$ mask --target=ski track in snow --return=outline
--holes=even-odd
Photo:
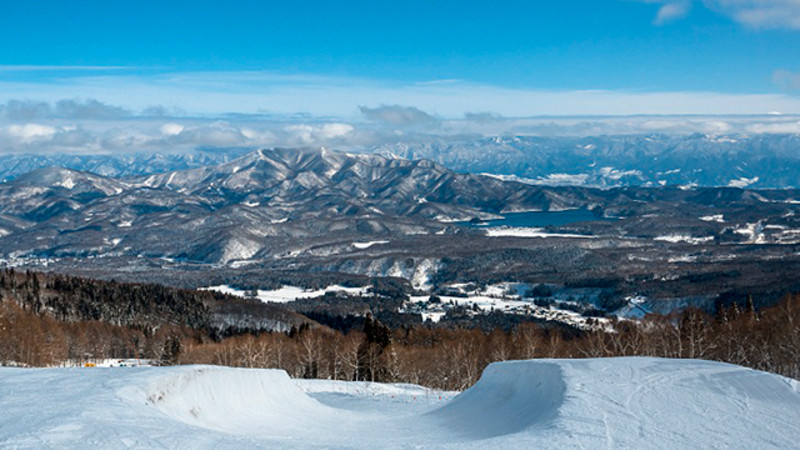
[[[608,359],[515,361],[489,365],[478,384],[462,393],[432,391],[418,386],[320,380],[291,380],[284,371],[197,366],[158,368],[31,369],[0,368],[0,448],[407,448],[412,447],[489,448],[795,448],[800,437],[800,386],[797,381],[732,365],[695,360],[668,360],[652,358],[612,358]]]

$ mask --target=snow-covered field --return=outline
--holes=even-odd
[[[417,386],[291,380],[283,371],[194,366],[160,368],[0,369],[0,448],[408,448],[412,447],[495,448],[795,448],[800,440],[800,384],[779,376],[725,364],[691,360],[664,360],[645,357],[585,360],[540,360],[498,363],[489,366],[476,386],[460,394],[428,391]]]
[[[533,238],[561,238],[584,239],[589,239],[596,238],[596,236],[564,233],[551,233],[545,232],[543,228],[534,228],[512,227],[503,226],[499,227],[486,228],[486,235],[490,237],[510,237]]]
[[[282,303],[286,303],[300,299],[313,298],[323,296],[327,292],[341,292],[353,295],[366,295],[368,291],[369,287],[346,287],[337,285],[333,285],[325,288],[316,290],[310,289],[305,289],[294,286],[284,286],[279,289],[271,290],[257,290],[257,298],[263,302]],[[230,287],[226,285],[210,286],[199,290],[210,290],[241,297],[248,297],[247,291]]]

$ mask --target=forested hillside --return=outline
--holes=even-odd
[[[48,365],[67,360],[138,357],[156,359],[162,358],[166,347],[179,345],[182,340],[219,340],[226,336],[239,333],[287,330],[307,322],[306,318],[277,306],[208,291],[184,290],[153,284],[118,283],[54,274],[46,274],[5,269],[0,271],[0,364]]]

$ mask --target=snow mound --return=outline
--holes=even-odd
[[[479,382],[447,405],[428,414],[435,420],[439,421],[444,428],[474,439],[483,439],[510,434],[545,426],[557,416],[558,410],[563,403],[567,388],[560,366],[554,363],[531,363],[526,361],[521,363],[492,364],[484,372]]]
[[[234,433],[253,433],[256,429],[259,434],[282,434],[303,432],[309,418],[331,412],[329,408],[312,399],[300,391],[283,370],[255,370],[241,369],[237,370],[215,367],[200,367],[158,379],[146,392],[146,403],[172,419],[194,426]]]
[[[0,368],[0,448],[307,448],[312,447],[335,448],[601,448],[794,448],[800,440],[800,383],[780,376],[726,364],[693,360],[668,360],[653,358],[613,358],[609,359],[516,361],[491,364],[474,387],[460,394],[433,392],[419,386],[292,380],[283,371],[197,366],[158,368],[28,369]]]

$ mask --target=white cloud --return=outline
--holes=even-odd
[[[169,136],[174,136],[180,134],[184,130],[184,126],[179,124],[170,122],[171,123],[166,123],[160,127],[162,134]]]
[[[667,23],[677,19],[685,17],[688,13],[691,5],[691,3],[687,1],[680,1],[682,2],[667,3],[663,4],[659,10],[654,21],[654,23],[659,25]]]
[[[103,133],[92,133],[78,127],[39,123],[26,123],[0,126],[0,152],[31,152],[35,153],[44,152],[71,151],[86,152],[97,151],[103,145],[98,145],[104,138]]]
[[[646,3],[655,3],[661,5],[654,20],[654,24],[662,24],[687,16],[692,3],[700,3],[711,10],[731,18],[737,22],[752,28],[779,28],[800,29],[800,0],[637,0]]]
[[[323,124],[319,131],[319,134],[322,139],[332,139],[345,136],[354,130],[354,128],[352,125],[343,123],[327,123]]]
[[[171,137],[168,142],[172,142],[176,144],[183,144],[196,145],[199,143],[206,143],[201,145],[220,147],[239,146],[243,146],[248,144],[248,138],[244,135],[239,127],[224,121],[216,121],[209,124],[203,124],[185,127],[176,135]]]
[[[51,138],[57,131],[56,127],[32,123],[28,123],[23,125],[11,125],[6,128],[6,133],[10,138],[18,140],[24,143],[28,143],[33,141]]]
[[[750,125],[746,127],[747,132],[755,134],[773,133],[788,134],[800,134],[800,122],[796,121],[790,121],[788,122],[756,123]]]
[[[284,129],[289,134],[284,137],[287,143],[295,145],[311,145],[315,144],[320,145],[329,144],[344,143],[343,139],[355,130],[353,125],[342,123],[325,123],[323,124],[298,124],[286,126]]]

